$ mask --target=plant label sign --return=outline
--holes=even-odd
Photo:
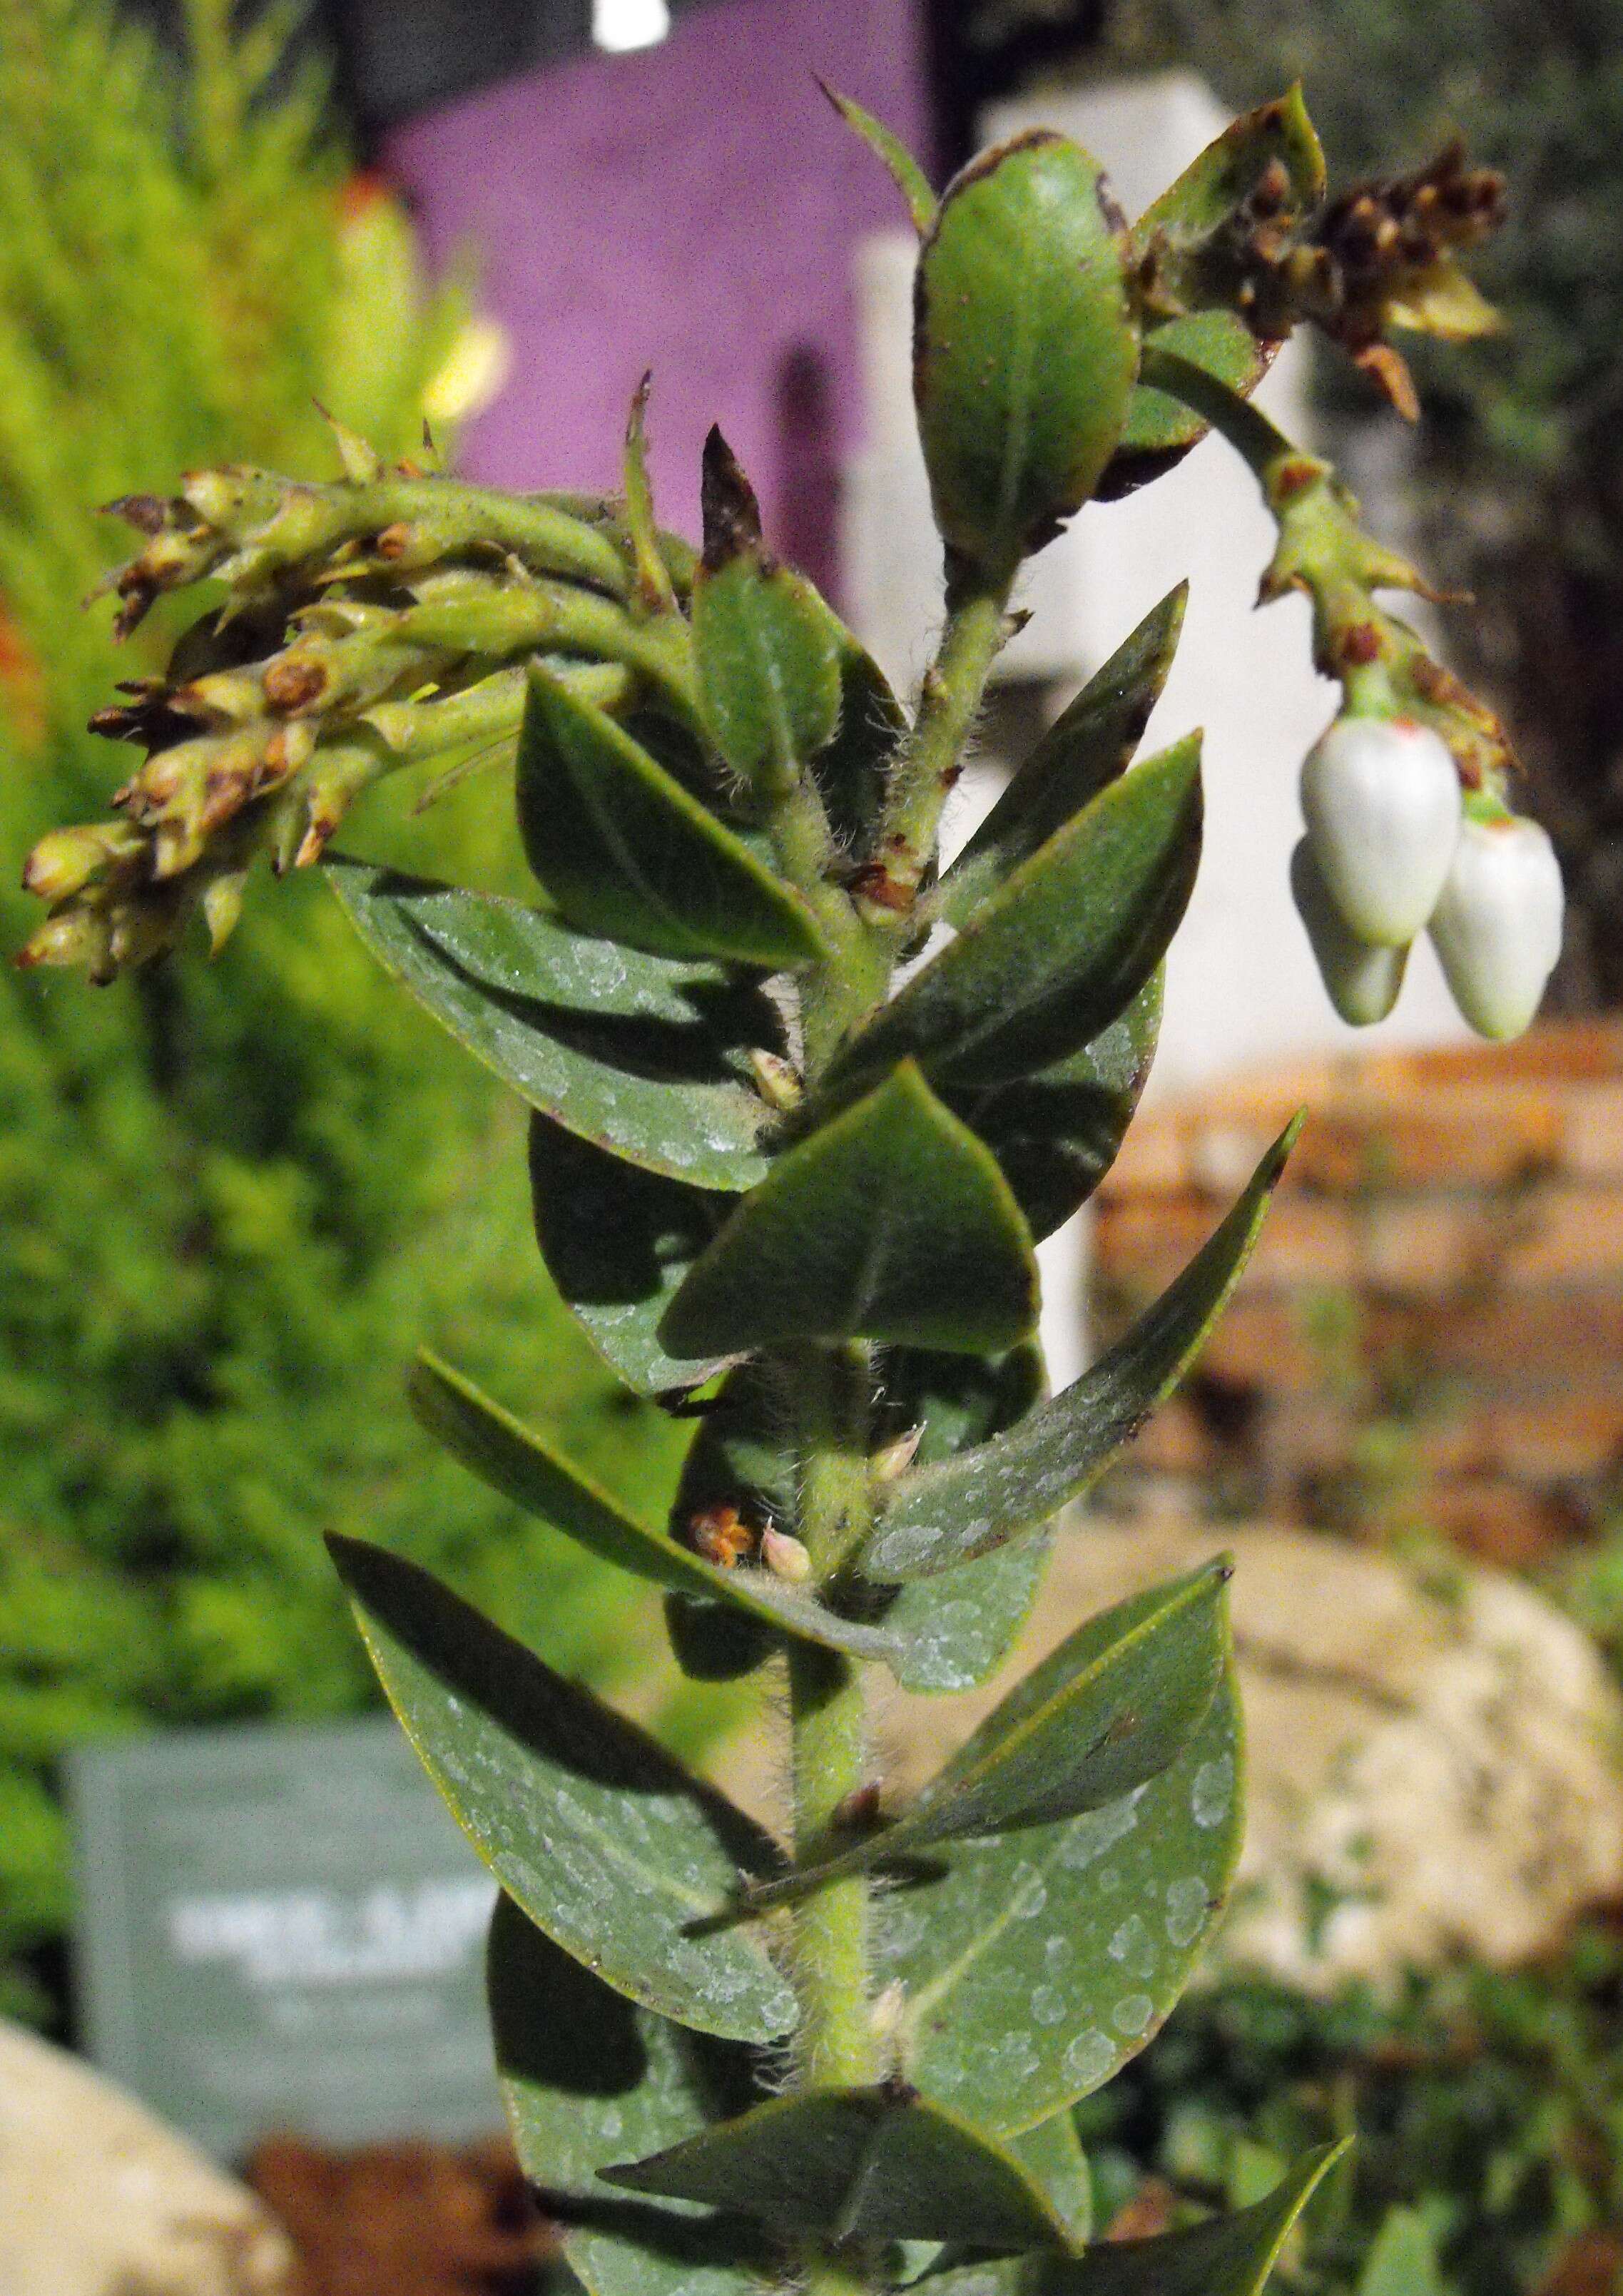
[[[415,2135],[460,2138],[486,2134],[502,2123],[484,1998],[484,1947],[496,1890],[390,1718],[309,1727],[243,1726],[177,1732],[132,1743],[78,1750],[68,1773],[77,1859],[76,1963],[84,2042],[95,2063],[221,2157],[238,2156],[270,2130],[290,2129],[339,2144]]]

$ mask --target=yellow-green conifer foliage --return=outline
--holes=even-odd
[[[531,1524],[454,1466],[400,1407],[403,1365],[426,1332],[500,1374],[514,1405],[557,1422],[634,1504],[662,1485],[675,1435],[651,1410],[611,1408],[606,1378],[544,1287],[522,1180],[486,1079],[383,982],[321,886],[302,881],[256,913],[218,964],[176,963],[88,998],[75,980],[0,970],[0,2006],[27,2005],[29,1956],[67,1919],[64,1846],[52,1767],[64,1743],[158,1720],[332,1713],[373,1697],[317,1534],[335,1521],[438,1562],[574,1671],[601,1675],[636,1651],[625,1583]],[[288,61],[285,23],[234,37],[225,0],[190,0],[191,59],[183,66],[99,0],[0,0],[0,941],[14,951],[32,921],[15,879],[32,839],[56,820],[102,806],[136,756],[84,730],[105,693],[108,603],[81,604],[126,539],[93,505],[223,458],[330,476],[336,458],[315,398],[391,453],[417,450],[426,406],[442,432],[491,346],[455,294],[425,291],[406,217],[382,191],[354,177],[327,131],[321,76]],[[410,790],[372,809],[369,850],[410,851]],[[138,678],[164,660],[176,624],[161,611],[124,649],[124,675]],[[471,812],[463,860],[479,869]]]

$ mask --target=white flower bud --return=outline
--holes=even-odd
[[[1302,767],[1300,798],[1309,840],[1324,882],[1347,924],[1365,943],[1406,947],[1426,924],[1441,890],[1459,835],[1463,803],[1458,775],[1448,748],[1435,732],[1410,721],[1343,717],[1332,724],[1310,751]]]
[[[1408,950],[1364,942],[1349,930],[1325,887],[1308,840],[1303,838],[1293,850],[1290,871],[1292,893],[1332,1004],[1340,1018],[1355,1027],[1369,1026],[1385,1018],[1393,1010],[1402,984]]]
[[[1430,934],[1455,1003],[1471,1027],[1485,1037],[1502,1041],[1520,1035],[1533,1019],[1562,947],[1564,896],[1560,869],[1550,839],[1539,825],[1527,818],[1464,822],[1452,867],[1430,923]]]

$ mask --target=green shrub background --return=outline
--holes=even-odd
[[[430,1560],[570,1671],[627,1686],[646,1643],[627,1584],[486,1493],[414,1427],[400,1389],[414,1346],[426,1341],[478,1373],[639,1507],[659,1507],[686,1434],[650,1410],[611,1406],[608,1381],[547,1290],[530,1235],[518,1121],[474,1068],[376,973],[319,884],[300,880],[259,896],[218,964],[193,954],[111,990],[0,966],[0,2010],[48,2017],[60,2007],[53,1948],[70,1914],[55,1760],[67,1743],[146,1726],[246,1716],[324,1717],[371,1704],[376,1691],[319,1541],[332,1524]],[[399,209],[354,183],[325,127],[321,75],[288,59],[283,23],[234,38],[223,0],[190,0],[190,61],[170,58],[97,0],[0,0],[0,944],[14,948],[37,909],[14,889],[23,853],[45,828],[96,811],[139,755],[86,734],[85,719],[164,646],[161,617],[115,656],[108,606],[80,603],[129,537],[94,506],[127,490],[167,491],[187,466],[245,459],[324,478],[337,466],[315,398],[391,452],[419,451],[423,410],[467,350],[464,295],[425,289]],[[509,868],[505,793],[492,770],[455,794],[463,867],[496,882]],[[717,1702],[657,1681],[637,1685],[639,1703],[679,1738],[708,1728]],[[352,847],[411,858],[411,790],[373,806]]]

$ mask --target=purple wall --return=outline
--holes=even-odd
[[[469,430],[461,458],[469,473],[514,487],[615,485],[625,406],[643,368],[653,367],[652,461],[662,519],[692,533],[696,529],[698,452],[709,422],[719,422],[761,493],[771,537],[819,579],[832,580],[838,466],[854,435],[856,377],[850,252],[862,232],[905,219],[889,179],[824,102],[810,77],[816,70],[884,119],[916,149],[929,145],[919,0],[717,0],[682,18],[661,46],[625,56],[590,55],[482,93],[396,133],[387,154],[391,170],[416,198],[431,253],[443,261],[471,243],[480,260],[484,299],[511,332],[514,370],[501,399]]]

